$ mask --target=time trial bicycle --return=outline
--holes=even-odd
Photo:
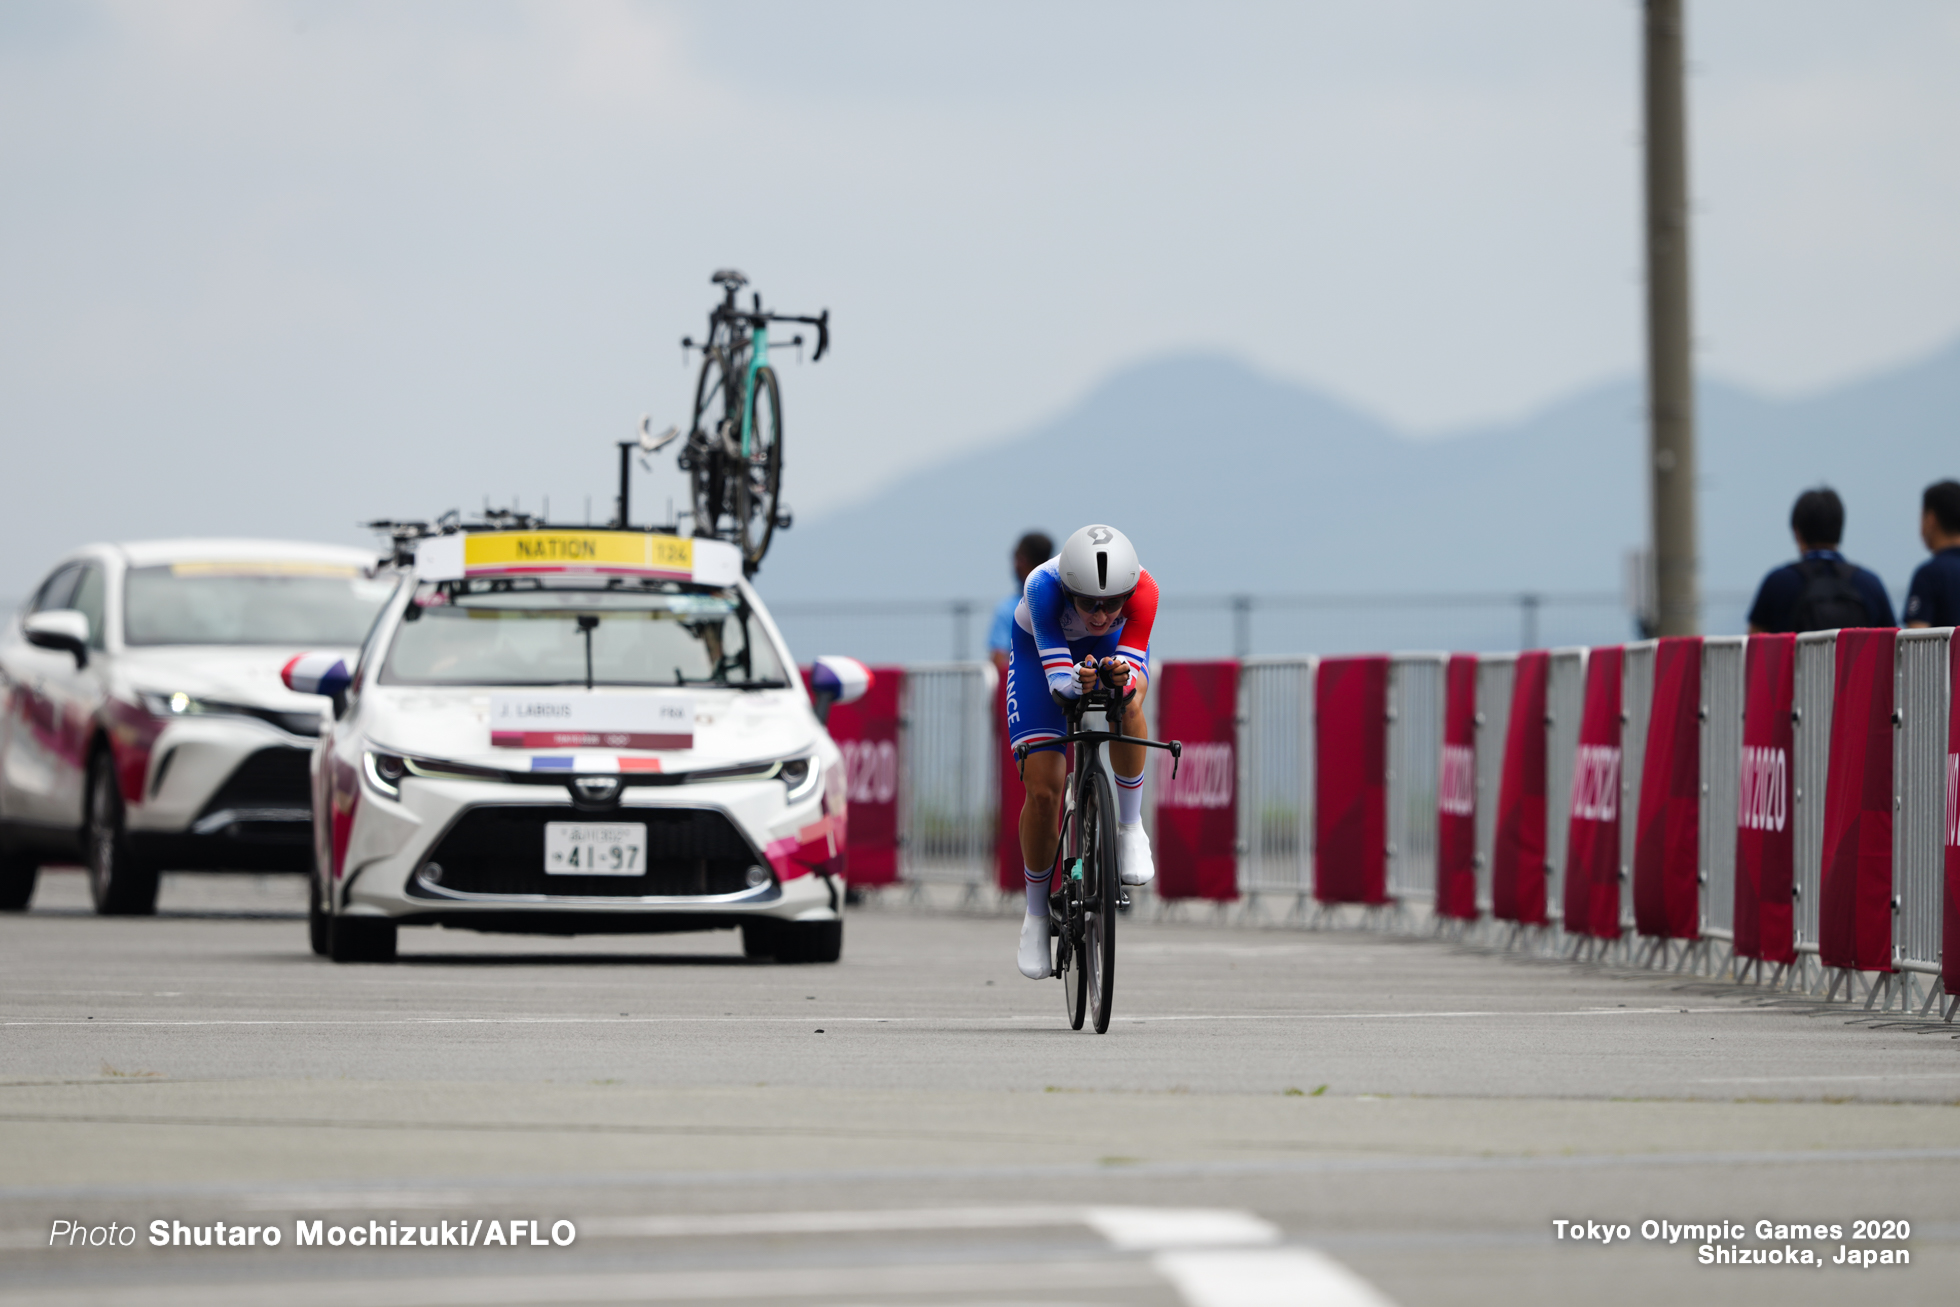
[[[691,423],[678,463],[689,474],[694,535],[731,540],[742,550],[745,573],[754,575],[777,529],[789,525],[779,501],[783,461],[783,432],[779,382],[769,360],[771,322],[814,325],[818,335],[812,361],[821,361],[828,347],[828,310],[812,317],[765,312],[760,294],[754,293],[750,310],[743,310],[736,301],[747,280],[739,270],[721,269],[710,279],[724,290],[723,301],[710,310],[708,334],[702,342],[683,337],[683,349],[702,351]],[[784,343],[800,347],[804,338],[799,334]]]
[[[1073,749],[1072,768],[1065,784],[1062,829],[1051,877],[1050,918],[1055,947],[1053,973],[1061,979],[1071,1029],[1081,1030],[1088,1015],[1097,1034],[1106,1032],[1112,1015],[1116,916],[1130,904],[1119,875],[1113,774],[1105,753],[1106,746],[1120,742],[1169,751],[1175,780],[1181,754],[1180,741],[1156,741],[1125,734],[1122,724],[1124,712],[1137,693],[1133,684],[1116,685],[1110,678],[1110,659],[1098,668],[1096,687],[1072,701],[1062,698],[1068,731],[1058,742]],[[1098,709],[1104,714],[1106,730],[1084,729],[1083,717]],[[1013,750],[1023,772],[1031,745],[1023,744]]]

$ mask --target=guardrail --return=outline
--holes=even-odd
[[[1231,819],[1184,823],[1174,851],[1159,841],[1159,884],[1136,896],[1143,911],[1184,897],[1217,902],[1222,919],[1312,925],[1349,919],[1399,929],[1433,927],[1515,948],[1753,981],[1954,1019],[1960,982],[1960,740],[1952,737],[1960,657],[1949,629],[1670,640],[1519,655],[1435,655],[1241,660],[1158,678],[1153,701],[1204,685],[1203,704],[1150,703],[1151,718],[1205,723],[1203,795],[1181,780],[1173,797],[1185,808],[1233,808]],[[999,835],[999,739],[991,666],[943,663],[905,669],[898,827],[903,881],[964,885],[968,900],[983,897]],[[1148,812],[1164,807],[1168,771],[1156,763],[1146,790]],[[1447,901],[1438,875],[1443,816],[1451,825]],[[1166,865],[1186,855],[1206,860],[1202,877]],[[1543,751],[1507,774],[1507,750]],[[1464,727],[1464,694],[1474,694],[1473,726]]]

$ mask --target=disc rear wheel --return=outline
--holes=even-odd
[[[705,353],[697,383],[692,422],[682,457],[690,478],[691,507],[694,521],[693,535],[715,537],[728,504],[728,458],[725,452],[729,407],[722,354],[712,349]]]

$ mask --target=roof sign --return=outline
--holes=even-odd
[[[421,579],[435,581],[492,575],[629,575],[688,581],[709,585],[734,585],[741,576],[741,553],[735,545],[722,541],[642,532],[571,529],[463,533],[425,538],[416,545],[416,572]]]

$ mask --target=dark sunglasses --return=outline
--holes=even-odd
[[[1097,599],[1076,595],[1071,595],[1074,604],[1079,611],[1085,614],[1100,613],[1118,613],[1126,603],[1131,594]]]

